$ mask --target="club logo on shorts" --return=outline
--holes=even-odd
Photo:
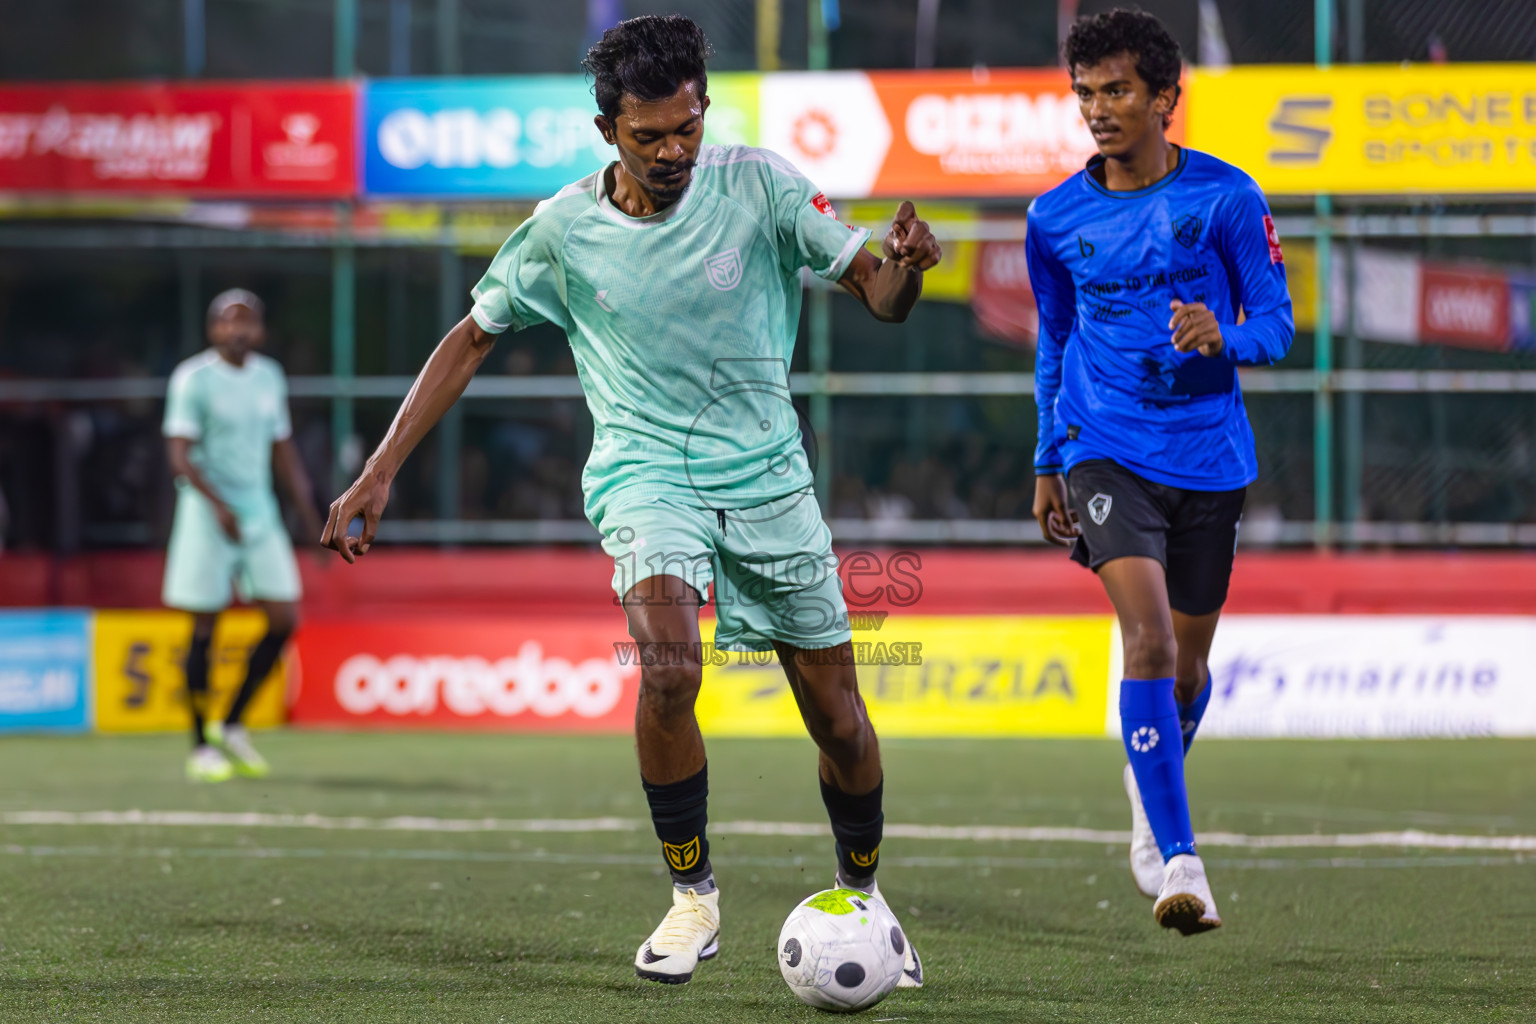
[[[1091,520],[1097,525],[1103,525],[1111,512],[1112,504],[1112,497],[1099,491],[1086,503]]]
[[[706,258],[704,262],[707,278],[714,288],[721,291],[730,291],[738,286],[742,278],[742,265],[738,248],[734,247],[725,251]]]
[[[1144,753],[1156,748],[1160,738],[1156,729],[1149,726],[1143,726],[1133,733],[1130,740],[1130,744],[1135,751]]]
[[[863,868],[868,868],[873,866],[877,862],[879,851],[878,845],[876,848],[866,853],[852,850],[849,851],[849,856],[854,865]]]
[[[687,842],[679,845],[663,842],[664,853],[669,864],[672,869],[680,872],[689,870],[696,866],[700,852],[700,838],[696,836]]]

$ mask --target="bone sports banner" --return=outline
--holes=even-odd
[[[344,83],[234,83],[205,85],[29,85],[0,87],[0,190],[52,192],[169,192],[202,195],[344,198],[356,192],[355,107],[354,87]]]
[[[1323,192],[1366,194],[1427,193],[1528,193],[1536,191],[1536,64],[1445,64],[1420,66],[1294,67],[1251,67],[1195,72],[1190,83],[1188,137],[1191,147],[1206,150],[1248,171],[1267,192],[1299,194]]]

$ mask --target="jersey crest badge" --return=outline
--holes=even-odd
[[[1279,235],[1271,215],[1266,214],[1263,218],[1263,222],[1267,239],[1270,257],[1272,264],[1285,264]]]
[[[741,281],[743,270],[738,248],[734,247],[725,251],[705,258],[705,266],[706,276],[711,286],[720,291],[730,291],[737,287]]]
[[[1202,219],[1194,215],[1185,215],[1173,221],[1171,227],[1174,240],[1186,248],[1192,249],[1198,241],[1203,224]]]
[[[1087,504],[1087,509],[1092,520],[1097,525],[1103,525],[1110,513],[1112,506],[1112,496],[1099,492],[1092,497]]]

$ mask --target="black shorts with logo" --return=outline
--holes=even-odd
[[[1187,615],[1204,615],[1219,610],[1225,602],[1235,554],[1238,525],[1244,505],[1246,488],[1227,491],[1194,491],[1151,482],[1110,460],[1098,459],[1078,463],[1068,474],[1069,501],[1082,529],[1070,555],[1074,560],[1095,570],[1107,561],[1132,555],[1155,559],[1165,567],[1170,608]]]

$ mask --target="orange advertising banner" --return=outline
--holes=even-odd
[[[785,73],[764,75],[760,85],[760,144],[785,156],[830,196],[837,198],[892,197],[1032,196],[1049,189],[1083,166],[1096,151],[1065,72],[1059,69],[979,71]],[[1184,141],[1183,103],[1179,105],[1170,133],[1173,141]]]

